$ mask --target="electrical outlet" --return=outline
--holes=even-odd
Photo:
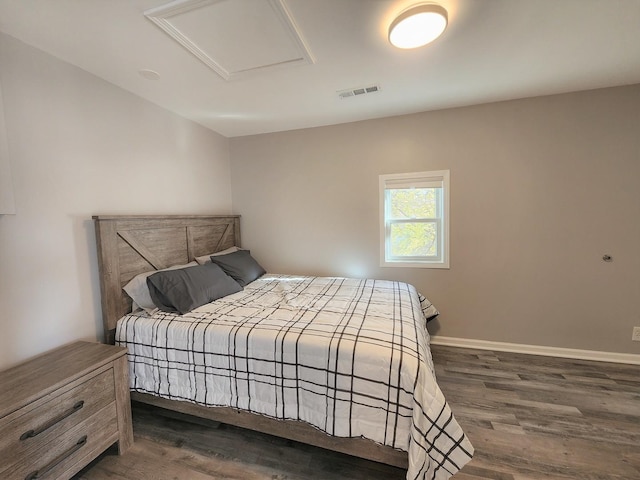
[[[632,341],[640,341],[640,327],[637,327],[637,326],[633,328],[632,339]]]

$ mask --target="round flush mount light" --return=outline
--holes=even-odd
[[[406,49],[421,47],[433,41],[443,33],[447,25],[448,19],[447,11],[439,5],[435,4],[419,4],[411,7],[400,13],[391,24],[389,28],[389,40],[391,44],[399,48]]]

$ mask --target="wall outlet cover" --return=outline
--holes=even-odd
[[[640,341],[640,327],[635,327],[633,328],[632,339],[634,341]]]

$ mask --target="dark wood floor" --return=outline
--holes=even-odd
[[[475,446],[475,458],[453,478],[459,480],[550,480],[554,479],[605,480],[640,480],[640,366],[574,360],[437,346],[432,347],[438,381],[458,420]],[[135,446],[122,457],[108,453],[78,475],[76,480],[184,480],[259,480],[329,479],[336,480],[401,480],[406,476],[403,470],[228,426],[204,422],[192,423],[180,419],[168,418],[144,407],[134,407]]]

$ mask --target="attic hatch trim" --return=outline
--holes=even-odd
[[[306,42],[287,5],[285,0],[267,0],[267,5],[271,7],[273,15],[269,15],[263,20],[272,22],[271,27],[280,35],[279,41],[287,43],[286,50],[273,50],[268,54],[273,58],[265,58],[265,62],[259,61],[253,65],[243,66],[236,68],[225,65],[225,61],[220,59],[220,55],[197,43],[191,36],[198,31],[191,32],[184,28],[180,28],[177,24],[180,20],[181,15],[187,15],[199,9],[210,9],[209,14],[218,3],[224,8],[224,0],[174,0],[166,4],[145,11],[144,15],[199,60],[225,80],[229,81],[255,74],[262,71],[298,65],[314,64],[315,60]],[[238,9],[244,6],[240,3],[227,5],[238,5]],[[250,46],[246,51],[253,50]],[[259,41],[254,39],[254,45]]]

